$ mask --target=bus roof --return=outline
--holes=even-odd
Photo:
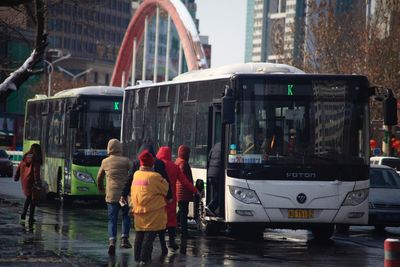
[[[240,64],[233,64],[220,67],[201,70],[193,71],[182,74],[178,76],[173,79],[175,81],[207,80],[208,79],[226,78],[235,74],[252,74],[256,73],[265,74],[304,74],[305,72],[295,67],[288,65],[284,64],[270,63],[242,63]]]
[[[46,99],[70,97],[83,95],[92,96],[123,96],[124,89],[120,87],[106,86],[86,86],[88,87],[84,87],[68,89],[61,91],[55,94],[55,95],[48,98],[44,95],[36,95],[35,100],[39,100]]]
[[[152,86],[158,86],[181,83],[182,82],[196,81],[207,80],[214,80],[228,78],[236,74],[304,74],[305,72],[295,67],[288,65],[284,64],[270,63],[242,63],[238,64],[233,64],[220,67],[198,70],[193,71],[184,73],[175,77],[172,81],[166,81],[155,83],[150,82],[146,81],[140,82],[137,85],[126,88],[127,90],[136,89]]]

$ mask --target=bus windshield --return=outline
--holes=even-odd
[[[254,167],[258,165],[315,164],[337,164],[342,161],[348,164],[365,164],[367,149],[367,122],[366,118],[368,103],[365,97],[361,97],[361,88],[357,83],[340,80],[310,80],[297,82],[277,81],[270,81],[261,78],[243,79],[237,91],[236,120],[234,128],[231,132],[229,163],[231,168],[247,165]]]
[[[121,119],[121,107],[122,109],[121,99],[109,99],[105,100],[91,99],[86,101],[86,110],[82,115],[85,127],[84,131],[80,130],[77,131],[76,144],[77,152],[84,152],[86,156],[106,156],[106,152],[108,141],[113,138],[120,139]]]

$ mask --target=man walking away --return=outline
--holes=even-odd
[[[119,203],[120,197],[128,176],[128,172],[131,166],[128,158],[122,156],[122,144],[116,139],[111,139],[108,143],[107,151],[108,157],[103,160],[97,175],[98,189],[100,192],[104,193],[104,175],[106,178],[106,187],[105,194],[106,192],[105,200],[107,204],[108,212],[108,224],[109,246],[108,254],[112,255],[115,254],[115,250],[117,230],[118,213],[121,208],[122,212],[122,227],[121,242],[120,246],[123,248],[131,248],[132,246],[129,241],[130,220],[129,213],[129,206],[125,203]]]

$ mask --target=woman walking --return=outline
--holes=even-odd
[[[167,195],[169,184],[159,173],[155,172],[153,168],[154,164],[154,158],[149,151],[145,150],[139,155],[140,169],[134,173],[134,176],[131,188],[131,204],[135,220],[135,229],[136,233],[134,251],[135,261],[145,264],[150,263],[154,240],[158,232],[165,229],[167,222],[167,216],[165,210],[166,203],[165,198]]]
[[[39,144],[32,144],[30,150],[24,154],[23,158],[18,167],[16,173],[14,177],[14,181],[18,181],[20,177],[21,179],[22,189],[26,197],[26,198],[21,216],[21,220],[25,220],[27,214],[28,208],[30,208],[29,217],[29,223],[35,222],[34,215],[35,209],[37,202],[37,197],[35,193],[41,188],[40,169],[43,162],[42,157],[42,153],[41,148]]]

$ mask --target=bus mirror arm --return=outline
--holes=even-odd
[[[222,98],[222,122],[225,124],[233,124],[235,120],[235,103],[233,93],[233,89],[228,86],[226,86],[224,95]]]

